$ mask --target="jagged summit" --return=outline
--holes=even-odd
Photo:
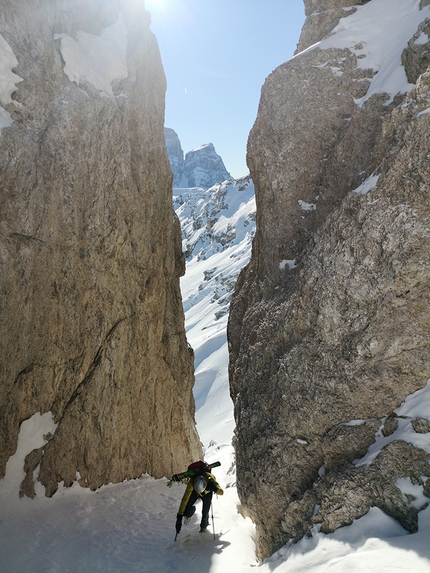
[[[175,131],[170,128],[165,128],[164,131],[167,150],[174,178],[172,186],[185,188],[200,187],[207,189],[230,178],[230,174],[226,169],[222,159],[216,151],[212,143],[204,144],[195,149],[190,151],[184,156],[179,138]]]
[[[216,152],[213,143],[208,143],[188,152],[185,156],[184,167],[184,172],[182,182],[184,187],[197,187],[209,188],[230,178],[230,174],[226,169],[220,156]]]

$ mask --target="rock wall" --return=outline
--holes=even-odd
[[[377,92],[361,105],[356,104],[368,91],[374,71],[358,65],[357,55],[349,49],[317,48],[301,53],[275,70],[263,85],[258,115],[248,141],[248,163],[256,191],[257,225],[251,261],[239,277],[230,310],[228,333],[230,357],[229,372],[237,426],[235,438],[238,492],[244,506],[257,525],[258,556],[263,559],[291,539],[298,540],[316,525],[328,532],[353,521],[375,506],[397,519],[408,531],[416,531],[418,504],[405,499],[396,483],[399,478],[409,479],[430,494],[422,476],[430,476],[428,451],[395,438],[401,416],[396,411],[408,395],[424,387],[429,377],[430,277],[429,177],[430,129],[430,76],[422,56],[426,49],[411,40],[402,58],[417,86],[408,94],[392,98]],[[391,442],[373,462],[357,463],[379,436],[394,436]],[[429,430],[429,421],[407,420],[413,436]],[[325,24],[312,30],[313,40],[303,40],[302,48],[327,34],[324,15],[317,15]],[[305,2],[308,18],[303,30],[310,30],[316,2]],[[349,3],[332,1],[329,10],[338,10]]]
[[[25,466],[29,477],[40,463],[39,478],[51,496],[60,481],[69,486],[79,477],[80,484],[93,488],[148,473],[156,477],[169,475],[202,454],[194,423],[193,379],[193,353],[186,341],[179,283],[184,267],[179,224],[171,205],[172,178],[163,136],[165,81],[156,40],[149,28],[150,18],[142,3],[110,0],[21,1],[1,0],[0,32],[3,50],[14,68],[3,73],[16,84],[11,95],[1,90],[3,127],[0,139],[0,345],[0,475],[4,475],[7,459],[15,452],[20,424],[37,412],[51,412],[58,427],[45,447],[28,455]],[[22,493],[34,495],[32,478],[26,480]],[[98,61],[94,50],[102,38],[104,47]],[[86,41],[90,47],[81,59],[78,47]],[[96,57],[93,70],[85,65]]]

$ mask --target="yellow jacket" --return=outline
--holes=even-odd
[[[178,515],[183,515],[187,504],[193,491],[193,480],[191,477],[189,480],[178,511]],[[209,484],[209,480],[215,485],[216,489],[214,492],[218,495],[223,495],[223,491],[217,482],[214,476],[209,472],[203,472],[202,476],[203,475]],[[205,491],[200,494],[199,493],[199,497],[203,497],[211,491],[206,488]]]

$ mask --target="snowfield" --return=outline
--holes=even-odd
[[[419,532],[411,536],[394,520],[375,507],[360,520],[329,535],[321,534],[316,527],[313,536],[294,545],[288,544],[259,566],[255,561],[254,527],[250,519],[244,516],[235,489],[234,460],[231,442],[213,443],[206,450],[206,461],[221,460],[222,466],[213,470],[225,492],[223,496],[215,497],[213,503],[214,520],[205,534],[199,534],[200,507],[189,524],[183,528],[175,543],[175,517],[185,486],[177,484],[167,488],[167,479],[155,480],[148,476],[119,484],[105,486],[93,493],[75,483],[72,488],[61,488],[53,498],[44,497],[43,488],[39,483],[35,500],[18,498],[18,484],[23,475],[23,459],[30,450],[43,444],[46,432],[55,430],[51,414],[37,414],[22,424],[17,453],[9,460],[6,478],[0,482],[0,573],[202,573],[251,573],[258,570],[262,573],[343,573],[351,571],[358,573],[430,573],[430,506],[419,514]],[[409,420],[428,411],[430,403],[430,380],[425,388],[408,397],[397,413]],[[416,487],[404,480],[399,486],[405,494],[413,494],[420,505],[427,500]],[[199,430],[208,436],[213,428],[211,415],[200,420]],[[430,449],[430,435],[422,435],[426,441],[424,448]],[[408,439],[405,434],[396,436],[397,439]],[[374,444],[384,445],[378,438]]]
[[[104,29],[100,36],[89,34],[81,30],[78,31],[76,40],[67,34],[54,34],[54,40],[61,40],[61,53],[65,62],[64,71],[70,81],[79,85],[86,81],[90,83],[99,91],[113,98],[112,82],[128,77],[127,58],[127,31],[121,16],[117,22]]]

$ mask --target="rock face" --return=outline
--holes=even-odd
[[[184,169],[184,155],[179,138],[175,131],[169,128],[164,128],[164,133],[167,151],[173,176],[173,187],[180,187]]]
[[[231,305],[228,331],[231,391],[235,405],[237,476],[238,490],[242,503],[257,525],[258,556],[266,557],[290,539],[298,540],[318,525],[325,533],[350,523],[376,505],[412,532],[417,529],[417,512],[423,505],[402,493],[399,483],[409,479],[428,496],[430,449],[420,448],[416,437],[428,430],[428,418],[403,416],[400,406],[407,396],[424,388],[429,377],[430,280],[429,171],[430,135],[430,72],[426,71],[423,55],[430,46],[423,33],[427,11],[416,17],[425,21],[419,31],[416,26],[402,58],[416,84],[410,92],[392,96],[374,89],[374,70],[364,66],[360,45],[353,49],[327,44],[300,54],[271,73],[263,87],[258,115],[248,141],[248,163],[255,186],[257,207],[256,232],[251,260],[239,277]],[[308,18],[304,28],[310,30],[312,13],[320,4],[337,12],[348,2],[305,2]],[[343,11],[347,18],[364,17],[382,4],[370,2],[355,12]],[[328,33],[323,25],[312,32],[312,40],[302,41],[302,49]],[[382,452],[372,459],[367,454],[369,446],[381,444]],[[406,425],[411,439],[398,438]]]
[[[2,78],[11,89],[1,91],[2,128],[0,142],[1,193],[0,198],[0,473],[4,476],[6,461],[15,452],[20,424],[37,412],[51,412],[58,427],[45,447],[27,455],[24,494],[33,495],[32,472],[40,464],[39,480],[46,486],[46,495],[52,495],[61,481],[67,486],[76,480],[93,489],[107,483],[137,477],[146,472],[157,477],[170,474],[202,454],[194,425],[193,380],[193,351],[187,346],[179,285],[184,266],[179,225],[171,204],[172,179],[163,137],[165,79],[155,38],[149,28],[150,18],[142,3],[94,0],[39,4],[3,0],[0,30],[3,53],[10,63]],[[93,47],[88,57],[87,42]],[[96,53],[100,41],[104,49]]]
[[[298,53],[321,40],[330,33],[342,18],[356,11],[356,6],[363,4],[371,0],[342,0],[340,3],[339,0],[304,0],[306,19],[300,37],[296,52]]]
[[[164,131],[170,164],[174,176],[173,187],[184,188],[200,187],[204,189],[208,189],[214,185],[223,182],[231,177],[225,167],[222,159],[217,153],[212,143],[203,145],[196,149],[188,152],[184,157],[179,138],[175,131],[169,128],[165,128]]]

